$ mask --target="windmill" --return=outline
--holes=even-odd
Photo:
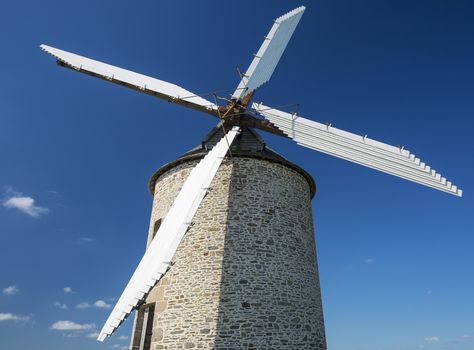
[[[369,138],[338,129],[329,124],[323,124],[259,103],[251,102],[256,89],[269,80],[306,8],[300,7],[275,20],[271,29],[247,70],[241,74],[241,81],[230,97],[226,99],[225,105],[218,105],[218,100],[211,102],[176,85],[41,44],[42,49],[55,57],[58,65],[130,88],[217,117],[219,121],[216,129],[207,140],[206,153],[189,173],[166,215],[159,224],[148,248],[101,331],[98,340],[102,341],[113,333],[134,309],[139,309],[152,288],[163,280],[173,268],[173,259],[183,239],[193,225],[193,220],[224,161],[232,156],[232,148],[243,136],[257,129],[292,139],[299,145],[343,159],[458,196],[462,196],[461,190],[405,148],[392,146]],[[140,339],[139,349],[143,348],[145,336]],[[146,322],[142,322],[143,335],[147,328]]]

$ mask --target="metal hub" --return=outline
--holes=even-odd
[[[218,116],[221,120],[220,126],[222,125],[229,129],[233,126],[256,128],[268,132],[284,137],[288,136],[275,126],[268,119],[259,118],[257,114],[247,109],[247,106],[253,94],[254,93],[250,93],[241,100],[230,100],[226,106],[220,106],[218,109]]]

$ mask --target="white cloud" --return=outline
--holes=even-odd
[[[67,286],[68,287],[64,287],[63,290],[64,293],[69,294],[74,293],[74,292],[71,287]]]
[[[78,304],[77,303],[76,308],[81,309],[85,309],[90,307],[91,305],[87,302],[82,302]]]
[[[18,293],[19,291],[19,290],[16,286],[12,285],[10,285],[2,290],[2,293],[8,296],[10,296]]]
[[[61,320],[52,324],[52,325],[48,328],[52,330],[65,331],[85,331],[95,329],[95,324],[79,324],[72,321],[65,320]]]
[[[121,340],[127,340],[130,338],[127,336],[121,335],[123,336],[120,336],[116,339]]]
[[[102,300],[97,300],[93,305],[95,306],[93,307],[101,308],[105,308],[107,309],[111,307],[111,304],[109,304]]]
[[[101,309],[107,309],[111,308],[111,304],[106,303],[104,300],[98,300],[93,303],[92,304],[86,301],[80,303],[76,305],[76,308],[81,309],[86,309],[92,307],[98,308]]]
[[[464,336],[463,334],[461,338],[466,339],[470,339],[471,337],[471,335],[469,334],[464,334]]]
[[[65,304],[58,301],[57,300],[54,304],[55,306],[60,308],[63,309],[68,309],[68,306]]]
[[[93,333],[89,333],[85,336],[88,338],[92,338],[96,339],[99,335],[99,333],[97,332],[91,332]]]
[[[440,340],[439,337],[435,336],[431,336],[433,337],[427,337],[426,336],[425,341],[434,342],[438,342]]]
[[[78,337],[78,333],[63,333],[63,337],[71,338]]]
[[[374,263],[374,259],[372,258],[367,258],[366,260],[365,258],[365,263],[370,264]]]
[[[9,209],[16,209],[21,211],[31,216],[36,218],[43,214],[49,213],[49,208],[37,206],[33,203],[36,201],[32,198],[27,196],[23,196],[20,194],[16,194],[11,197],[3,201],[3,206]]]
[[[90,243],[94,242],[94,239],[90,237],[80,237],[79,240],[81,243]]]
[[[0,313],[0,322],[3,321],[8,321],[25,322],[27,321],[31,318],[28,316],[24,316],[16,315],[9,313]]]

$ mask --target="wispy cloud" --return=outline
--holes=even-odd
[[[21,322],[25,322],[30,320],[30,318],[29,316],[25,316],[17,315],[9,313],[0,313],[0,322],[3,321],[10,321]]]
[[[74,292],[71,287],[67,286],[63,288],[63,292],[67,294],[69,294],[74,293]]]
[[[17,294],[19,292],[19,288],[14,285],[10,285],[2,290],[2,292],[4,295],[11,296]]]
[[[58,307],[62,309],[68,309],[68,306],[65,304],[58,301],[56,301],[55,303],[54,301],[54,306]]]
[[[123,336],[120,336],[116,339],[121,340],[127,340],[130,338],[127,336],[121,335]]]
[[[366,264],[372,264],[376,261],[372,258],[366,258],[365,261]]]
[[[32,217],[38,218],[40,216],[49,212],[48,208],[35,205],[35,200],[28,196],[24,196],[20,193],[15,193],[8,198],[3,201],[3,206],[8,209],[16,209]]]
[[[107,309],[111,307],[111,304],[109,304],[102,300],[97,300],[93,305],[98,308]]]
[[[81,309],[85,309],[91,307],[91,305],[87,302],[82,302],[78,304],[77,303],[76,308]]]
[[[95,241],[93,238],[89,237],[80,237],[79,240],[80,243],[91,243]]]
[[[81,309],[86,309],[92,307],[98,308],[101,309],[106,309],[111,308],[111,304],[109,304],[103,300],[98,300],[93,303],[92,304],[86,301],[80,303],[76,305],[76,308]]]
[[[437,342],[441,339],[440,338],[436,336],[433,336],[429,337],[425,337],[424,341],[425,340],[426,341],[433,342]]]
[[[427,290],[426,293],[427,295],[431,295],[432,294],[432,290]]]
[[[63,337],[69,338],[73,338],[78,337],[79,334],[77,334],[82,332],[75,332],[77,333],[71,332],[73,333],[63,333]]]
[[[91,330],[96,328],[96,325],[91,323],[92,324],[79,324],[72,321],[64,320],[59,320],[52,324],[52,325],[48,328],[52,330],[65,331],[84,331]]]
[[[92,338],[96,339],[99,335],[99,332],[91,332],[93,333],[89,333],[84,336],[87,338]]]

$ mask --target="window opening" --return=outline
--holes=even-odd
[[[161,225],[162,219],[159,219],[155,221],[154,225],[152,238],[154,238],[159,229]]]
[[[141,307],[137,315],[137,319],[135,327],[132,346],[132,350],[151,350],[151,342],[153,327],[153,323],[155,303],[152,304],[147,304]]]

